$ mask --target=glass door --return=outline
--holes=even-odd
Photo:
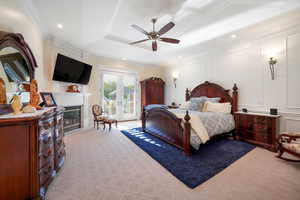
[[[105,113],[110,117],[119,120],[124,120],[137,119],[136,110],[137,104],[136,100],[137,86],[137,78],[135,74],[125,73],[107,72],[103,72],[102,84],[103,88],[102,103]]]
[[[123,97],[121,102],[122,110],[122,117],[125,119],[131,119],[136,118],[136,85],[137,83],[136,76],[132,75],[127,75],[122,77],[122,89]]]
[[[118,76],[111,74],[104,74],[103,77],[103,89],[102,102],[105,115],[106,114],[113,118],[117,118],[118,109],[117,104],[118,106],[117,92],[118,80]]]

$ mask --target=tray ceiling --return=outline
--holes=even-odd
[[[24,0],[27,8],[45,33],[66,41],[94,54],[121,59],[125,57],[129,60],[144,63],[151,63],[156,64],[166,60],[172,58],[172,55],[179,55],[186,52],[190,49],[198,46],[203,43],[247,27],[270,18],[300,7],[300,0],[294,0],[194,0],[108,0],[53,0],[49,1],[33,0]],[[134,46],[127,45],[130,42],[145,38],[146,37],[129,26],[132,24],[136,24],[147,30],[151,30],[152,26],[150,20],[155,17],[158,18],[157,29],[172,20],[177,25],[164,36],[179,38],[182,42],[178,45],[174,45],[160,42],[158,52],[152,52],[150,41]],[[62,23],[65,28],[61,29],[56,28],[58,23]]]

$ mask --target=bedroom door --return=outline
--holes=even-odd
[[[105,113],[110,117],[114,118],[118,120],[127,120],[136,119],[137,117],[136,107],[137,103],[137,77],[135,74],[129,73],[105,72],[104,71],[102,81],[102,89],[103,87],[102,96],[102,103]]]

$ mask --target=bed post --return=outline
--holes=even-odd
[[[236,82],[233,87],[232,98],[232,111],[233,113],[238,111],[238,88],[236,84]]]
[[[190,92],[188,88],[186,88],[185,95],[185,100],[188,101],[189,101],[190,97]]]
[[[190,155],[191,154],[190,145],[190,141],[191,129],[191,125],[189,121],[191,119],[189,115],[188,111],[186,111],[186,114],[184,118],[185,122],[184,123],[184,139],[183,137],[184,142],[183,147],[184,147],[184,151],[186,155]]]
[[[145,106],[143,106],[142,109],[142,117],[141,115],[142,123],[142,128],[143,132],[145,132],[146,124],[146,113]]]

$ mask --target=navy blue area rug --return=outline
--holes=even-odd
[[[122,130],[121,132],[147,153],[164,167],[171,173],[190,188],[194,188],[211,178],[237,160],[255,148],[255,146],[244,142],[223,138],[208,141],[206,144],[201,145],[199,150],[194,152],[191,156],[187,156],[179,149],[149,134],[143,132],[141,128],[135,128],[128,130]]]

